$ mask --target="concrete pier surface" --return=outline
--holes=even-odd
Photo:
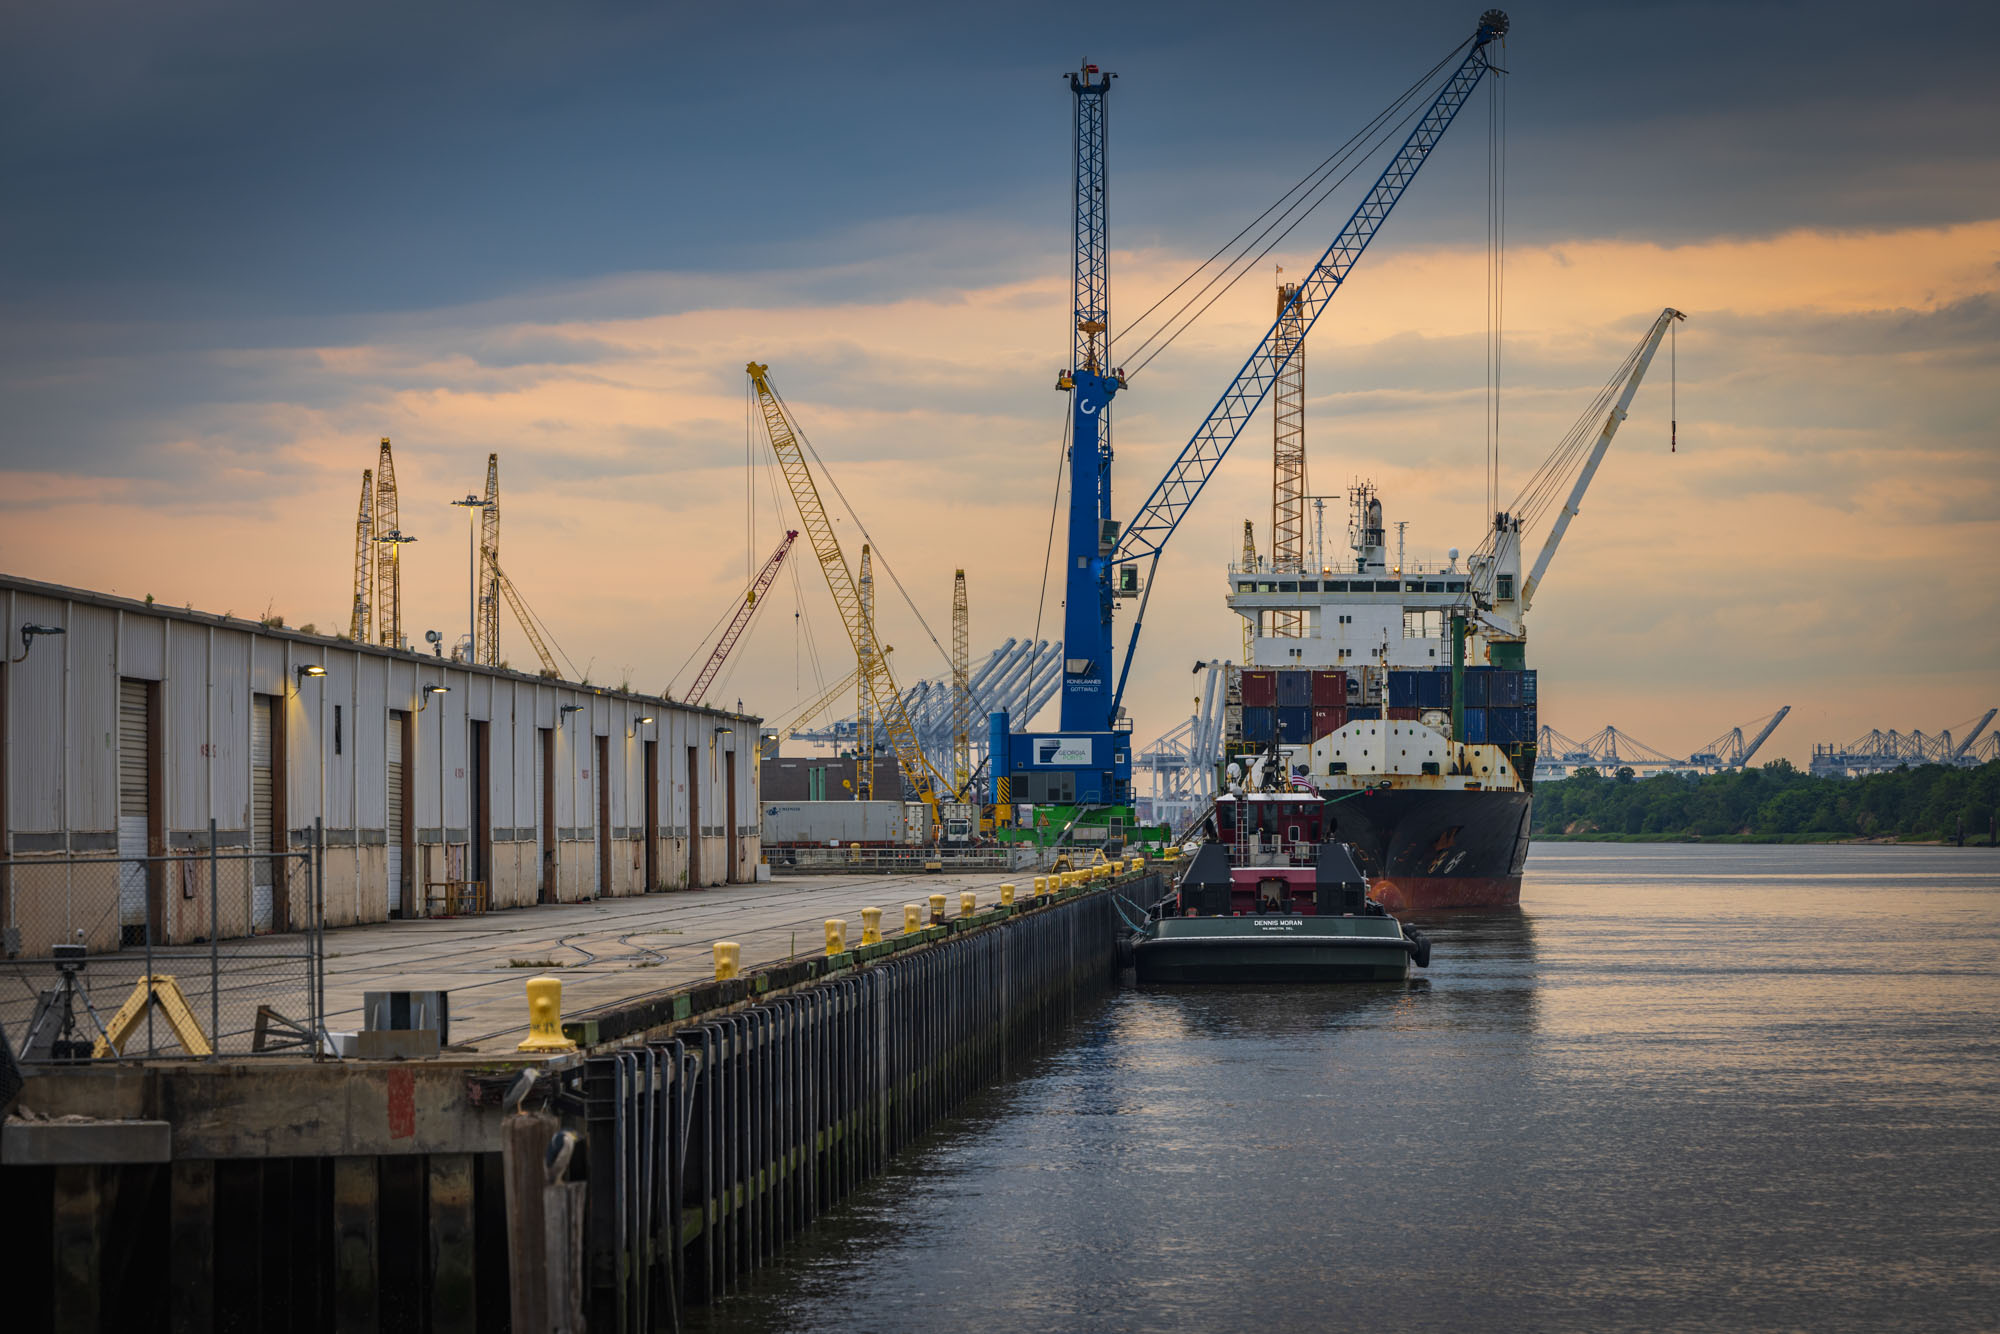
[[[998,904],[1001,883],[1014,883],[1019,902],[1031,895],[1034,872],[977,871],[951,874],[790,876],[767,882],[505,910],[472,917],[423,919],[330,929],[325,934],[327,1027],[336,1030],[361,1028],[364,992],[389,990],[449,990],[451,1045],[495,1054],[512,1051],[527,1032],[526,980],[544,974],[562,979],[564,1019],[586,1018],[592,1009],[713,977],[713,941],[739,942],[743,968],[824,953],[826,919],[845,919],[849,945],[860,942],[863,907],[881,907],[885,937],[901,933],[904,903],[926,904],[929,894],[944,893],[948,917],[958,917],[962,892],[977,892],[981,909]]]

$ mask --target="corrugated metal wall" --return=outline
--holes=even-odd
[[[120,820],[120,680],[156,684],[159,782],[168,850],[203,846],[211,817],[227,844],[247,845],[263,802],[283,811],[296,831],[321,818],[328,832],[328,908],[334,920],[380,920],[389,914],[386,851],[400,835],[389,827],[389,741],[392,709],[414,713],[414,745],[409,756],[419,848],[471,839],[469,720],[489,724],[493,873],[522,883],[493,886],[496,903],[533,903],[540,874],[541,768],[538,728],[552,730],[554,824],[565,900],[591,892],[599,836],[611,841],[609,894],[644,890],[644,742],[660,743],[658,877],[667,887],[686,885],[691,839],[703,838],[699,863],[705,884],[750,878],[755,865],[756,721],[471,668],[417,655],[400,655],[0,577],[9,640],[24,621],[62,627],[66,634],[42,637],[9,675],[3,854],[114,851]],[[736,865],[728,865],[726,755],[738,753],[736,810],[748,833]],[[267,696],[284,744],[253,734],[253,698]],[[256,764],[271,753],[283,760],[268,796],[253,789]],[[700,786],[700,828],[689,828],[689,751]],[[592,792],[604,783],[610,812],[601,832]],[[597,738],[605,738],[609,762],[597,773]],[[305,663],[325,667],[324,677],[298,677]],[[432,683],[449,687],[443,695],[420,695]]]

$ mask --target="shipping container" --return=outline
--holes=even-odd
[[[1243,705],[1224,705],[1223,714],[1223,724],[1225,736],[1240,738],[1242,734],[1243,722]]]
[[[1276,705],[1281,708],[1310,707],[1312,702],[1311,672],[1303,670],[1278,672],[1276,687]]]
[[[1533,670],[1526,670],[1521,673],[1520,701],[1523,706],[1530,706],[1538,703],[1537,671]]]
[[[1344,709],[1347,699],[1347,672],[1338,670],[1321,670],[1312,672],[1312,705],[1317,708],[1338,706]]]
[[[1266,745],[1273,739],[1276,725],[1276,711],[1275,707],[1244,705],[1243,710],[1243,724],[1242,739],[1246,745]]]
[[[1389,674],[1387,703],[1391,709],[1412,708],[1419,706],[1419,672],[1404,670],[1392,670]]]
[[[1514,745],[1523,743],[1530,739],[1524,729],[1523,711],[1516,707],[1511,708],[1493,707],[1486,711],[1488,742],[1498,745]]]
[[[1276,703],[1276,672],[1268,670],[1246,670],[1242,674],[1242,702],[1245,707],[1273,707]]]
[[[829,800],[819,801],[765,803],[762,808],[763,839],[766,843],[819,845],[860,843],[893,844],[905,842],[905,811],[903,802]]]
[[[1385,712],[1388,719],[1395,720],[1415,721],[1419,719],[1423,711],[1420,707],[1415,705],[1405,706],[1390,705]]]
[[[1317,740],[1334,732],[1344,725],[1347,719],[1345,703],[1335,706],[1317,706],[1312,710],[1313,720],[1313,739]]]
[[[1521,702],[1520,689],[1520,673],[1513,670],[1495,670],[1490,675],[1488,706],[1494,708],[1517,708]]]
[[[1468,709],[1488,707],[1490,699],[1490,680],[1492,673],[1488,668],[1467,668],[1463,675],[1464,703]]]
[[[1463,712],[1464,733],[1460,740],[1467,744],[1489,744],[1487,711],[1482,708],[1465,708]]]
[[[1379,720],[1381,716],[1381,710],[1379,706],[1373,705],[1350,706],[1347,712],[1347,722],[1362,720]]]
[[[1277,711],[1278,740],[1290,744],[1303,744],[1312,740],[1312,711],[1310,707],[1290,707],[1280,706]]]
[[[1424,708],[1448,708],[1450,704],[1451,680],[1449,669],[1439,669],[1418,674],[1419,693],[1418,704]]]

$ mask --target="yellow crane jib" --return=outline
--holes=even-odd
[[[802,528],[809,540],[855,652],[858,668],[873,708],[874,726],[887,737],[903,776],[923,802],[937,812],[940,790],[950,791],[949,785],[926,758],[885,656],[876,643],[874,631],[806,460],[803,446],[785,407],[768,379],[768,366],[752,361],[745,367],[755,388],[764,423],[772,448],[800,513]]]

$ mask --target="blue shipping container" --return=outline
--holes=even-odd
[[[1277,710],[1278,740],[1287,743],[1309,743],[1312,739],[1312,709],[1308,707],[1287,707],[1281,705]]]
[[[1490,674],[1488,706],[1495,708],[1517,708],[1521,702],[1520,691],[1520,672],[1511,670],[1496,670]]]
[[[1534,705],[1538,702],[1537,679],[1537,673],[1534,669],[1521,672],[1521,681],[1520,696],[1522,705]]]
[[[1311,688],[1311,673],[1307,671],[1282,671],[1278,673],[1276,701],[1278,708],[1310,707],[1312,703]]]
[[[1488,744],[1488,723],[1487,710],[1480,708],[1468,708],[1463,711],[1464,725],[1464,734],[1461,740],[1467,744]]]
[[[1247,744],[1264,744],[1270,742],[1274,737],[1276,708],[1268,706],[1243,706],[1243,738]]]
[[[1379,720],[1381,716],[1381,710],[1379,706],[1352,706],[1347,710],[1346,717],[1349,722],[1360,720]]]
[[[1423,708],[1448,708],[1450,701],[1450,674],[1448,668],[1416,674],[1419,687],[1417,705]]]
[[[1523,712],[1518,708],[1504,708],[1494,707],[1486,711],[1488,739],[1493,745],[1518,745],[1529,739],[1524,729]]]
[[[1485,708],[1489,702],[1489,683],[1493,673],[1488,669],[1468,668],[1464,674],[1463,682],[1465,695],[1464,703],[1469,708]]]
[[[1388,675],[1388,705],[1399,708],[1419,706],[1419,674],[1413,671],[1393,670]]]

